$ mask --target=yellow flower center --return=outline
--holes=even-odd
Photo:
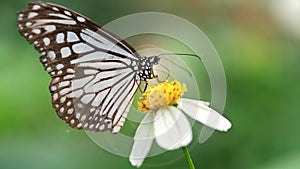
[[[149,110],[154,110],[163,107],[171,105],[176,104],[178,99],[187,91],[186,85],[184,84],[180,84],[178,81],[174,80],[175,81],[169,83],[167,79],[166,81],[156,86],[152,87],[148,87],[145,92],[144,92],[140,98],[140,100],[138,103],[138,111],[142,112],[142,111],[146,112]]]

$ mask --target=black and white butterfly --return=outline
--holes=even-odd
[[[58,116],[73,128],[94,131],[110,131],[116,134],[122,127],[132,102],[135,93],[141,83],[154,78],[153,66],[157,64],[160,59],[158,56],[146,57],[141,56],[128,44],[119,37],[104,29],[86,17],[64,7],[53,4],[41,2],[34,2],[28,4],[27,10],[18,13],[18,24],[19,32],[42,54],[40,60],[46,70],[50,75],[52,79],[49,87],[52,98],[52,104],[56,111]]]

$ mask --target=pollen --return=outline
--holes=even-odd
[[[160,108],[163,107],[172,105],[177,104],[178,99],[187,91],[186,85],[184,84],[180,84],[178,81],[174,80],[175,81],[169,83],[167,79],[166,81],[156,86],[152,87],[148,87],[145,92],[144,92],[140,98],[140,100],[138,103],[138,111],[142,112],[146,112],[149,110],[155,110]]]

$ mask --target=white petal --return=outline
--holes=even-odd
[[[231,124],[229,120],[228,120],[220,114],[214,110],[209,107],[201,101],[194,100],[190,99],[182,98],[178,100],[178,108],[181,109],[187,114],[191,117],[207,126],[212,127],[210,128],[216,129],[220,131],[226,131],[231,128]]]
[[[203,104],[207,106],[211,105],[210,104],[209,102],[199,100],[195,100],[191,99],[181,98],[181,100],[186,100],[190,102],[195,104],[199,104],[199,103]]]
[[[145,158],[149,152],[153,142],[154,138],[154,133],[153,129],[154,129],[153,125],[154,115],[153,113],[147,113],[141,122],[135,134],[134,138],[134,142],[129,158],[130,161],[133,166],[140,167],[142,164]]]
[[[178,109],[172,106],[166,107],[168,108],[158,110],[155,117],[154,126],[154,131],[156,139],[158,145],[167,150],[173,150],[181,147],[186,146],[191,142],[192,138],[192,131],[189,122],[183,113]]]

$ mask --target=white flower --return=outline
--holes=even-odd
[[[165,106],[154,110],[150,110],[145,116],[139,126],[135,134],[134,138],[134,142],[129,159],[133,166],[140,167],[150,150],[153,142],[155,140],[159,146],[167,150],[174,150],[186,146],[191,142],[192,138],[192,131],[191,126],[189,122],[184,113],[199,122],[214,129],[221,131],[226,131],[231,127],[231,123],[227,119],[217,112],[209,107],[209,103],[201,101],[184,98],[179,98],[177,101],[177,108],[173,106]]]

